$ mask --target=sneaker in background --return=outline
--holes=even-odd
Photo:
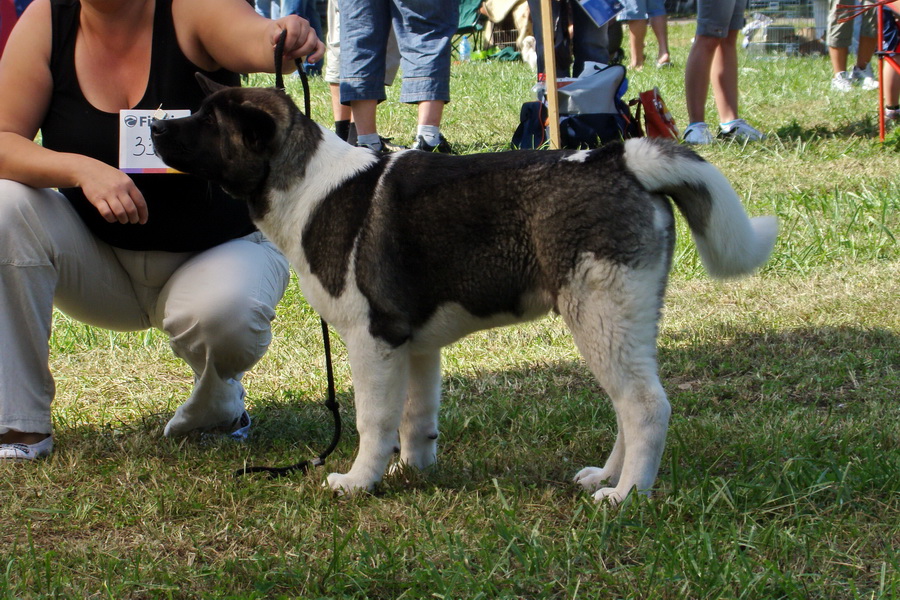
[[[900,108],[885,108],[885,123],[889,126],[894,126],[892,127],[900,126]]]
[[[842,92],[847,92],[852,90],[853,84],[851,77],[846,71],[841,71],[834,75],[831,81],[831,86],[832,90]]]
[[[378,144],[365,144],[357,141],[356,146],[359,147],[367,148],[374,151],[380,155],[384,155],[406,149],[406,147],[391,143],[391,138],[380,137]]]
[[[683,141],[688,144],[703,145],[713,143],[715,140],[712,134],[709,130],[708,126],[705,122],[691,123],[686,129],[683,135]]]
[[[452,149],[448,141],[444,138],[443,134],[439,134],[439,139],[437,144],[433,146],[427,143],[425,139],[422,135],[418,135],[416,141],[411,147],[411,149],[429,152],[435,152],[447,154],[452,154]]]
[[[764,134],[750,125],[743,119],[737,119],[728,123],[720,124],[720,129],[718,137],[726,139],[732,139],[744,141],[759,141],[765,138]]]
[[[865,69],[861,69],[857,66],[853,67],[850,77],[853,82],[858,82],[863,89],[868,91],[878,89],[878,82],[875,78],[870,65],[866,65]]]
[[[53,438],[50,436],[34,444],[16,443],[10,443],[0,444],[0,461],[6,460],[23,461],[32,461],[50,455],[53,449]]]

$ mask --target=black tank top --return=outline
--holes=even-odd
[[[69,200],[91,231],[104,241],[116,247],[134,250],[159,250],[175,252],[199,251],[255,231],[245,203],[233,199],[217,186],[197,177],[181,174],[130,174],[148,204],[149,219],[145,225],[108,223],[88,201],[79,187],[59,189]],[[79,85],[75,68],[75,43],[80,21],[80,0],[52,0],[52,50],[50,67],[53,81],[53,91],[48,111],[41,127],[43,145],[53,150],[86,155],[118,168],[119,114],[100,111],[86,100]],[[190,62],[179,49],[175,33],[170,0],[156,0],[149,79],[145,95],[134,108],[154,110],[162,104],[163,108],[197,110],[204,96],[195,78],[195,72],[203,72],[212,79],[227,85],[240,85],[239,75],[223,70],[211,73],[203,71]]]

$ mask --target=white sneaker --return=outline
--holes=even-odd
[[[713,143],[715,140],[709,129],[707,124],[703,122],[697,122],[699,123],[690,124],[686,129],[682,138],[685,143],[690,144],[704,145]]]
[[[895,109],[885,108],[885,121],[888,126],[896,126],[900,125],[900,109]]]
[[[841,71],[834,75],[831,81],[831,88],[836,91],[843,92],[851,91],[853,86],[851,76],[845,71]]]
[[[866,65],[865,69],[861,69],[857,66],[854,66],[850,75],[851,79],[860,83],[862,90],[873,90],[878,89],[878,83],[873,74],[870,65]]]
[[[31,461],[47,456],[52,452],[53,446],[53,438],[50,436],[41,441],[34,444],[14,443],[4,444],[0,444],[0,460]]]
[[[719,137],[722,138],[746,141],[759,141],[764,139],[765,135],[761,132],[747,123],[744,119],[737,119],[728,123],[720,124],[720,128]]]

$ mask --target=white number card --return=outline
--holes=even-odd
[[[150,126],[154,119],[169,119],[190,116],[190,110],[146,110],[131,109],[120,111],[119,160],[119,167],[121,171],[128,173],[179,173],[174,169],[168,167],[155,153],[152,142]]]

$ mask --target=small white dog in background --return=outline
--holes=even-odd
[[[522,41],[520,51],[523,61],[530,66],[535,73],[537,73],[537,61],[536,40],[534,36],[526,36]]]

